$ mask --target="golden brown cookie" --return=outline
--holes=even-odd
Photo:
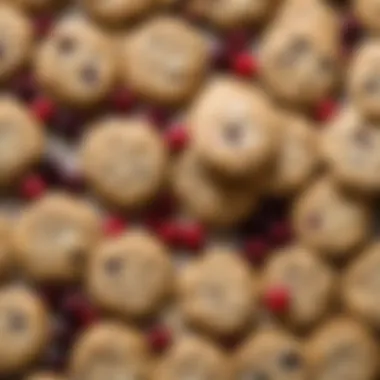
[[[244,186],[240,183],[236,185],[230,184],[222,183],[211,176],[209,171],[205,169],[193,150],[186,150],[174,165],[172,180],[174,193],[182,206],[189,215],[208,225],[216,227],[228,227],[236,224],[248,217],[257,204],[258,198],[257,189],[252,188],[251,184]]]
[[[28,365],[40,356],[48,343],[49,333],[49,320],[47,312],[41,301],[35,293],[28,289],[20,286],[7,286],[0,289],[0,332],[1,336],[0,345],[0,374],[8,374],[12,372],[18,372],[24,367]]]
[[[90,16],[100,21],[104,22],[113,26],[145,14],[152,10],[155,0],[140,0],[136,1],[132,0],[83,0],[82,2],[84,9],[88,12]]]
[[[358,18],[364,27],[370,32],[377,35],[380,31],[380,23],[379,4],[378,0],[353,0],[352,3],[354,13]]]
[[[253,24],[261,24],[269,18],[267,17],[273,13],[278,2],[277,0],[217,0],[213,1],[195,0],[189,0],[189,6],[191,11],[216,26],[223,28],[233,28],[252,25]]]
[[[122,118],[113,118],[101,121],[91,126],[82,143],[81,150],[81,156],[84,174],[97,194],[111,204],[128,208],[137,208],[146,204],[156,195],[165,180],[167,161],[167,152],[163,140],[154,127],[145,121]]]
[[[346,306],[353,314],[361,318],[366,322],[377,328],[380,326],[380,245],[376,242],[360,253],[356,259],[347,269],[342,280],[342,287],[343,299]]]
[[[203,256],[189,263],[183,270],[178,280],[179,304],[185,318],[191,324],[215,336],[227,336],[241,331],[253,321],[257,308],[257,287],[252,273],[236,252],[225,249],[214,249],[205,252]]]
[[[262,273],[263,283],[263,290],[274,288],[279,286],[286,288],[290,296],[290,301],[288,306],[286,318],[292,326],[303,328],[309,327],[323,317],[328,311],[331,305],[335,282],[332,270],[313,252],[309,249],[298,245],[294,245],[280,250],[274,253],[269,259]]]
[[[178,104],[192,96],[201,83],[207,69],[209,57],[207,43],[202,34],[196,29],[180,19],[167,16],[159,16],[144,23],[131,33],[126,36],[121,47],[121,74],[127,86],[146,99],[165,104]]]
[[[26,16],[14,8],[5,4],[0,4],[0,82],[1,82],[7,79],[26,63],[31,57],[32,50],[34,46],[32,25]]]
[[[14,229],[14,245],[16,258],[21,269],[28,276],[38,281],[61,282],[77,280],[82,277],[90,250],[100,239],[100,222],[99,217],[93,208],[84,200],[62,193],[52,193],[47,195],[24,209]]]
[[[34,373],[26,377],[24,380],[65,380],[65,377],[52,372],[36,372],[38,373]]]
[[[1,96],[0,99],[0,186],[7,186],[27,171],[31,167],[38,162],[43,153],[45,140],[43,128],[32,116],[28,111],[25,106],[13,97]]]
[[[312,184],[296,199],[293,211],[293,224],[296,232],[300,240],[308,247],[325,257],[333,259],[341,259],[346,258],[350,255],[367,240],[371,232],[371,224],[372,220],[371,216],[370,209],[365,199],[354,197],[342,191],[328,178],[322,178]]]
[[[274,110],[265,95],[256,88],[231,77],[219,77],[208,83],[195,101],[188,117],[189,131],[191,135],[192,146],[195,153],[205,165],[226,176],[239,177],[249,177],[252,173],[261,170],[274,158],[278,142],[277,120]]]
[[[317,103],[329,95],[336,85],[340,68],[340,37],[338,24],[333,16],[323,10],[315,10],[313,2],[298,3],[294,5],[290,4],[280,15],[265,34],[260,50],[261,58],[261,72],[263,81],[269,91],[277,98],[284,103],[300,107],[311,106]]]
[[[322,133],[320,139],[320,149],[322,158],[326,163],[333,179],[348,188],[362,193],[375,195],[380,191],[380,180],[378,174],[380,166],[380,122],[371,122],[365,119],[357,110],[352,107],[346,107],[341,112]]]
[[[308,380],[307,366],[305,362],[304,349],[302,344],[297,338],[279,330],[261,330],[248,339],[237,351],[234,356],[234,378],[239,379],[265,379],[288,380]]]
[[[143,337],[140,333],[129,328],[120,323],[106,322],[101,322],[82,333],[75,344],[71,353],[69,368],[69,379],[92,380],[96,380],[143,379],[147,379],[150,372],[151,359],[145,342]]]
[[[93,253],[90,262],[87,280],[87,290],[94,302],[102,308],[127,317],[139,317],[146,316],[155,311],[167,297],[172,290],[173,280],[173,270],[168,250],[153,236],[144,230],[132,230],[120,236],[106,241],[98,246]]]
[[[37,52],[35,70],[37,80],[44,90],[61,101],[77,106],[90,106],[102,100],[111,89],[115,79],[116,71],[116,61],[113,43],[104,33],[90,22],[78,17],[68,17],[58,21],[49,36],[43,42]]]
[[[370,333],[365,327],[353,320],[347,317],[338,317],[322,325],[305,344],[311,379],[320,380],[344,380],[348,379],[355,380],[369,380],[373,379],[377,368],[377,350],[376,343]]]
[[[269,182],[269,192],[275,195],[290,195],[304,188],[310,182],[319,166],[320,157],[316,141],[318,134],[316,127],[311,121],[296,113],[281,112],[279,115],[281,128],[280,132],[282,135],[280,141],[280,147],[275,161],[271,170]]]
[[[212,380],[216,379],[225,380],[230,380],[231,371],[228,358],[219,348],[204,338],[196,336],[181,337],[170,349],[159,362],[157,367],[154,372],[153,380],[185,380],[189,379],[200,380]]]

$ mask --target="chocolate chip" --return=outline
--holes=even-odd
[[[73,53],[76,47],[75,41],[73,38],[69,37],[63,37],[59,39],[57,43],[57,47],[60,53],[66,55]]]
[[[27,325],[27,319],[25,315],[19,311],[18,311],[12,310],[14,311],[9,311],[8,316],[8,325],[10,330],[19,332],[25,330]]]
[[[107,259],[105,263],[104,264],[104,269],[107,273],[108,274],[112,276],[119,274],[123,267],[123,261],[121,260],[122,259],[117,257],[114,257]]]
[[[299,369],[302,365],[302,359],[300,355],[296,352],[294,351],[290,351],[285,353],[280,356],[280,366],[289,371],[291,371]]]
[[[223,130],[223,135],[226,141],[231,144],[233,145],[237,145],[241,143],[243,138],[243,130],[241,125],[236,123],[229,123],[231,124],[227,124]]]
[[[302,37],[297,37],[299,38],[294,39],[292,43],[286,52],[284,52],[280,58],[280,64],[283,65],[290,65],[294,63],[296,61],[302,56],[310,50],[310,46],[309,41]]]
[[[372,146],[372,137],[368,130],[363,128],[360,128],[354,135],[354,139],[356,144],[359,145],[364,148],[371,148]]]
[[[81,71],[81,77],[84,82],[89,85],[93,85],[97,83],[98,81],[98,70],[92,65],[86,65]]]
[[[305,226],[306,224],[307,228],[314,229],[319,229],[322,225],[322,218],[320,214],[316,213],[311,213],[306,217],[306,221]]]

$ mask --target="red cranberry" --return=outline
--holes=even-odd
[[[119,235],[124,232],[127,226],[127,225],[126,221],[122,218],[117,216],[112,215],[107,217],[106,217],[104,221],[103,222],[103,231],[106,236],[115,236]]]
[[[34,21],[35,34],[39,37],[43,37],[47,35],[51,29],[54,23],[54,19],[53,19],[52,15],[47,14],[43,14],[36,17]]]
[[[77,293],[70,293],[63,298],[62,306],[62,310],[66,317],[74,321],[77,325],[82,326],[88,326],[98,321],[99,315],[97,311],[93,306],[88,300],[88,299],[81,294]]]
[[[239,76],[246,77],[252,77],[257,74],[258,68],[258,64],[256,60],[250,53],[246,52],[243,52],[238,54],[232,58],[231,67],[235,74]]]
[[[288,310],[290,301],[290,295],[288,290],[283,286],[277,286],[269,289],[265,292],[263,300],[265,307],[272,312],[276,314],[283,314]]]
[[[180,233],[181,232],[177,223],[172,221],[166,221],[162,222],[158,222],[154,229],[160,239],[167,244],[172,246],[178,244],[181,238]]]
[[[343,47],[348,50],[350,50],[359,42],[363,35],[363,29],[356,17],[352,15],[347,15],[343,20],[341,31],[341,36]]]
[[[201,225],[193,223],[194,224],[185,224],[179,227],[179,240],[184,247],[191,250],[197,250],[203,247],[205,243],[206,237],[204,228]]]
[[[114,111],[125,112],[131,110],[135,104],[136,100],[133,95],[130,91],[126,89],[121,87],[122,88],[117,88],[110,96],[109,102],[112,109],[116,110]]]
[[[289,222],[285,220],[278,220],[280,221],[275,221],[269,226],[268,237],[271,243],[275,246],[276,246],[288,243],[292,238],[292,230],[291,226]]]
[[[33,200],[40,197],[41,196],[45,193],[47,186],[44,179],[38,174],[31,174],[27,176],[21,181],[20,188],[20,193],[22,197],[26,199]]]
[[[31,104],[30,105],[30,109],[33,115],[39,120],[45,123],[50,122],[54,116],[56,111],[56,104],[49,98],[41,96],[33,100]]]
[[[172,337],[170,331],[164,326],[156,326],[148,332],[147,337],[148,343],[150,347],[153,352],[160,353],[162,352],[168,348],[172,341]]]
[[[246,30],[236,30],[231,32],[224,38],[225,42],[226,50],[231,54],[235,54],[243,50],[247,47],[247,45],[251,39],[249,33],[248,34]]]
[[[244,248],[245,256],[248,260],[250,262],[253,264],[259,264],[263,262],[269,251],[269,246],[266,240],[262,238],[258,237],[254,237],[254,238],[248,240],[245,244]]]
[[[188,142],[188,138],[189,138],[186,128],[178,126],[177,127],[171,128],[165,133],[165,138],[171,152],[176,153],[182,151],[186,146]]]
[[[329,120],[334,117],[334,116],[337,112],[338,108],[338,103],[334,100],[330,99],[326,99],[318,104],[315,109],[314,112],[314,117],[317,121],[321,122],[325,122]]]
[[[166,125],[169,121],[171,116],[169,111],[165,109],[161,108],[153,108],[149,110],[148,111],[148,118],[150,122],[154,125],[158,127],[162,127]]]

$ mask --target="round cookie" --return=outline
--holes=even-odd
[[[156,130],[149,124],[143,121],[121,118],[104,120],[91,127],[82,142],[81,153],[84,175],[97,193],[105,200],[120,207],[137,208],[149,202],[158,192],[166,177],[167,153],[163,140]]]
[[[367,121],[358,111],[351,107],[346,107],[321,134],[320,141],[322,159],[325,161],[332,176],[336,181],[352,190],[354,190],[368,194],[377,194],[380,190],[380,179],[378,173],[380,166],[380,123],[372,123]]]
[[[346,271],[343,277],[342,284],[343,299],[346,306],[353,314],[358,316],[368,323],[378,328],[380,327],[380,244],[375,243],[363,251]]]
[[[91,16],[103,22],[114,24],[118,24],[139,16],[143,15],[153,8],[154,2],[156,0],[137,0],[139,1],[131,0],[82,0],[83,7]]]
[[[24,380],[65,380],[65,377],[62,376],[52,372],[36,372],[38,373],[34,373],[26,377]]]
[[[183,208],[193,217],[208,225],[218,227],[228,227],[236,224],[248,217],[257,203],[257,196],[251,188],[251,186],[245,187],[240,184],[233,186],[217,182],[203,166],[196,155],[192,150],[186,150],[174,165],[172,180],[173,184],[173,191]]]
[[[295,203],[293,210],[293,225],[298,237],[306,246],[324,256],[333,259],[339,259],[346,258],[357,248],[366,241],[371,232],[371,214],[368,206],[364,199],[360,199],[349,195],[337,188],[332,181],[327,178],[322,178],[314,183],[299,196]]]
[[[113,43],[104,33],[88,21],[77,17],[61,19],[55,26],[47,39],[43,41],[37,53],[35,67],[36,79],[45,91],[60,100],[78,106],[90,106],[100,101],[106,96],[113,86],[116,73],[116,58]]]
[[[269,15],[273,13],[278,2],[278,0],[218,0],[214,1],[194,0],[190,0],[189,5],[191,12],[210,22],[216,26],[222,28],[233,28],[245,26],[249,26],[253,24],[262,23],[267,20]]]
[[[145,342],[143,337],[140,333],[129,328],[119,323],[105,322],[101,322],[82,333],[74,345],[71,355],[68,374],[70,379],[91,380],[95,380],[144,379],[148,378],[150,370],[150,356]]]
[[[354,53],[347,77],[349,94],[353,103],[364,117],[372,119],[380,119],[380,112],[378,108],[378,105],[380,101],[380,71],[379,67],[380,59],[380,43],[375,40],[370,40],[361,44]]]
[[[265,379],[288,380],[305,380],[309,379],[306,366],[303,346],[295,337],[288,335],[284,332],[276,330],[261,330],[248,339],[234,355],[234,379]]]
[[[100,220],[94,209],[83,200],[61,193],[52,193],[33,203],[24,210],[14,230],[14,246],[17,261],[22,270],[33,279],[39,281],[63,282],[76,280],[81,278],[90,250],[98,241],[100,236]]]
[[[338,317],[328,322],[319,328],[305,346],[311,378],[318,380],[369,380],[373,379],[377,368],[377,357],[378,355],[376,345],[370,334],[363,326],[347,317]]]
[[[247,84],[230,77],[221,77],[213,80],[209,83],[197,98],[188,116],[188,123],[192,140],[192,146],[196,154],[204,164],[226,176],[247,177],[261,169],[274,157],[278,139],[277,119],[271,106],[263,93]]]
[[[10,235],[11,234],[10,221],[6,220],[2,215],[0,218],[0,279],[7,274],[11,268],[12,264],[12,254],[13,252],[12,247],[12,243]]]
[[[269,182],[269,192],[275,195],[290,195],[304,188],[312,178],[316,171],[319,165],[319,153],[315,142],[317,135],[312,122],[298,114],[281,112],[280,116],[281,132],[282,133],[279,151],[271,171]]]
[[[164,356],[158,365],[154,372],[153,380],[186,380],[190,379],[197,380],[216,380],[214,379],[226,380],[230,380],[230,369],[229,362],[225,354],[219,348],[203,338],[195,336],[181,337],[170,349]]]
[[[314,105],[328,96],[335,87],[340,69],[340,38],[339,29],[333,20],[311,10],[307,12],[299,12],[297,7],[289,11],[285,12],[265,33],[260,51],[261,61],[261,74],[263,82],[271,93],[281,101],[292,106],[309,107]]]
[[[203,256],[189,263],[183,270],[178,280],[179,304],[185,319],[191,324],[215,336],[227,336],[240,332],[250,324],[254,317],[257,310],[257,291],[253,276],[250,270],[236,253],[221,249],[215,249],[206,252]]]
[[[270,257],[263,272],[263,290],[270,289],[279,286],[284,287],[289,291],[290,297],[290,302],[287,310],[286,317],[291,325],[301,328],[309,327],[323,317],[327,312],[332,300],[332,296],[334,289],[334,278],[331,269],[316,255],[308,249],[301,246],[295,245],[280,250]]]
[[[121,56],[122,64],[120,70],[125,83],[129,87],[139,95],[148,100],[168,105],[177,105],[192,96],[201,83],[208,67],[209,55],[206,40],[199,31],[180,19],[167,16],[160,16],[144,23],[124,38],[121,48]]]
[[[4,96],[0,96],[0,187],[7,186],[23,174],[39,160],[43,153],[44,147],[44,133],[43,128],[29,113],[25,107],[14,98]]]
[[[10,77],[28,61],[30,57],[34,43],[33,38],[33,30],[30,22],[27,17],[9,5],[4,4],[0,4],[0,82],[2,82]]]
[[[96,304],[109,311],[129,317],[140,317],[148,315],[157,310],[170,293],[172,289],[173,277],[173,270],[168,250],[153,236],[143,230],[132,230],[118,237],[106,241],[98,246],[91,257],[87,278],[87,291]]]
[[[1,336],[0,345],[0,374],[8,374],[14,372],[18,372],[24,367],[28,365],[40,356],[48,343],[49,333],[49,322],[47,312],[37,295],[30,290],[20,286],[7,286],[0,289],[0,332]]]
[[[363,26],[370,32],[375,34],[379,34],[380,30],[380,23],[379,4],[378,0],[353,0],[352,3],[354,13],[358,18]]]

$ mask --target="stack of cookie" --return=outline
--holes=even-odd
[[[379,0],[329,1],[315,0],[0,0],[0,328],[0,380],[374,380],[380,373],[377,362],[379,343],[376,333],[380,327],[380,246],[375,240],[375,201],[380,192],[380,81]],[[253,255],[260,251],[260,266],[245,257],[246,227],[258,223],[260,232],[268,215],[258,218],[268,199],[286,204],[294,241],[264,250],[266,235],[249,247]],[[358,43],[356,47],[342,45],[342,30]],[[171,200],[167,211],[162,198]]]

